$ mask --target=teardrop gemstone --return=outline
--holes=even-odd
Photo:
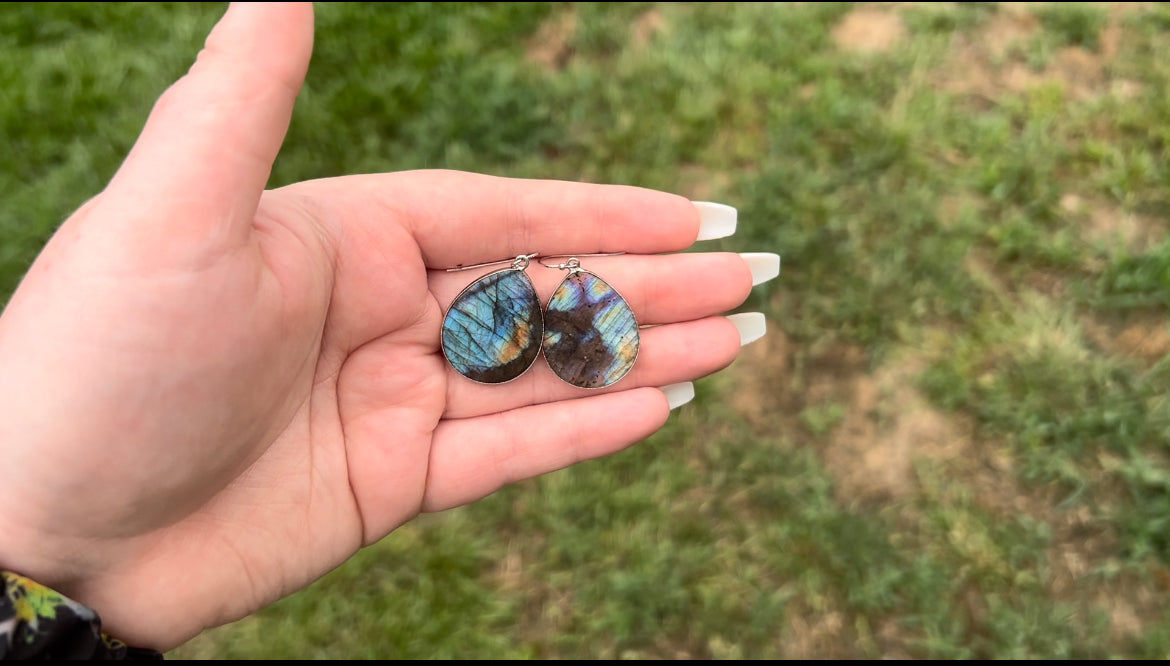
[[[532,282],[524,270],[511,268],[492,273],[474,282],[462,291],[452,303],[443,321],[441,342],[444,355],[456,371],[474,381],[492,384],[508,382],[522,375],[532,364],[540,352],[544,327],[539,298]]]
[[[544,353],[549,366],[564,381],[583,388],[602,388],[616,383],[630,371],[638,355],[640,344],[638,325],[631,308],[621,295],[595,274],[579,269],[566,276],[551,297],[545,312]]]

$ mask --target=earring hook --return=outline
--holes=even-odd
[[[568,270],[572,273],[581,270],[580,265],[580,257],[600,257],[624,255],[624,251],[604,253],[573,254],[545,255],[537,257],[537,262],[546,267],[555,269]],[[559,258],[568,258],[567,262],[552,265],[545,263],[545,259],[556,259]]]
[[[468,266],[458,265],[455,267],[445,269],[446,272],[455,272],[480,268],[511,262],[514,269],[521,270],[526,269],[533,258],[538,256],[539,253],[526,254],[519,255],[513,259],[507,259],[481,263]]]

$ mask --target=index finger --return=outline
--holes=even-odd
[[[681,251],[700,239],[700,226],[709,217],[721,231],[707,239],[731,234],[735,223],[735,209],[727,206],[690,201],[682,196],[639,187],[546,180],[515,179],[456,171],[426,170],[381,174],[347,176],[298,184],[310,188],[316,205],[328,208],[321,217],[349,226],[358,219],[363,224],[381,224],[395,220],[413,235],[429,268],[445,268],[506,259],[535,252],[544,255],[579,253],[623,252],[645,254]]]

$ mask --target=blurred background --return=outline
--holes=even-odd
[[[739,232],[714,249],[780,252],[785,272],[756,290],[742,309],[766,312],[771,330],[731,367],[697,383],[697,399],[675,413],[666,429],[628,451],[510,487],[463,510],[420,517],[305,590],[243,621],[208,632],[168,656],[194,658],[1170,658],[1170,237],[1170,7],[1163,3],[331,3],[318,5],[316,52],[271,185],[342,174],[440,167],[505,175],[641,185],[739,207]],[[103,187],[129,149],[158,94],[187,69],[225,3],[4,3],[0,15],[0,293],[5,300],[57,224]]]

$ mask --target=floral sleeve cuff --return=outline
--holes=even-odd
[[[102,633],[100,619],[95,611],[21,575],[6,571],[0,571],[0,583],[3,587],[3,594],[0,598],[0,659],[162,659],[161,653],[153,650],[128,647],[123,643]]]

